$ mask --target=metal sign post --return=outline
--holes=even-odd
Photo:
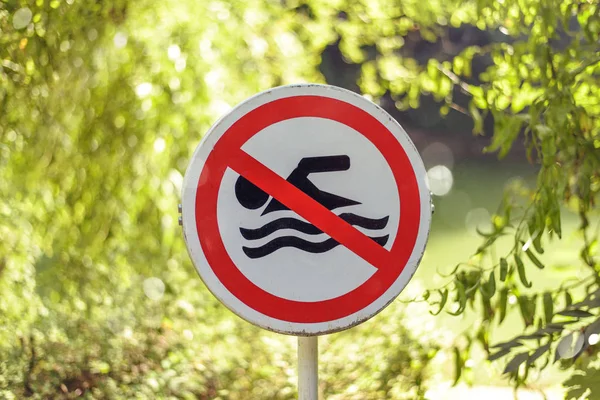
[[[298,396],[299,400],[318,400],[318,336],[311,336],[309,337],[298,337]]]

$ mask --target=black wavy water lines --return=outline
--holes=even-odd
[[[263,257],[272,253],[282,248],[291,247],[312,253],[324,253],[334,248],[340,244],[332,238],[327,239],[321,242],[313,242],[294,236],[287,235],[278,237],[259,247],[251,247],[243,246],[242,250],[248,257],[254,259]],[[309,223],[292,217],[283,217],[267,223],[261,227],[253,229],[239,228],[243,237],[248,240],[256,240],[264,238],[279,230],[288,229],[311,235],[317,235],[323,233],[320,229]],[[371,230],[380,230],[386,227],[389,220],[389,216],[377,219],[371,219],[351,213],[342,213],[338,217],[351,225],[360,227]],[[388,242],[389,235],[375,237],[367,236],[382,246]]]
[[[322,233],[322,231],[310,223],[293,218],[288,217],[286,218],[280,218],[272,221],[259,228],[253,229],[240,228],[240,232],[245,239],[254,240],[263,238],[281,229],[291,229],[308,234],[314,235]],[[376,230],[383,229],[388,223],[389,217],[385,217],[378,219],[372,219],[364,217],[351,213],[343,213],[338,216],[343,220],[352,225],[372,230]]]
[[[284,236],[276,238],[262,246],[254,248],[242,247],[242,249],[247,256],[252,259],[260,258],[270,254],[281,248],[288,247],[293,247],[312,253],[324,253],[334,248],[340,244],[332,238],[330,238],[322,242],[311,242],[297,237],[289,236]],[[389,235],[378,237],[369,237],[383,247],[387,242]]]

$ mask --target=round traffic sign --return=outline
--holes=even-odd
[[[259,94],[239,104],[213,126],[197,148],[185,176],[182,197],[182,221],[188,252],[199,274],[211,292],[238,316],[264,328],[287,334],[313,335],[339,331],[363,322],[383,309],[402,291],[415,271],[424,251],[430,227],[431,203],[424,166],[417,151],[402,127],[385,111],[365,98],[344,89],[325,85],[304,84],[279,87]]]

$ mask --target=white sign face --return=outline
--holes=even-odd
[[[280,87],[257,95],[240,104],[213,126],[196,151],[184,179],[182,207],[183,228],[189,253],[201,277],[214,295],[240,317],[267,329],[287,334],[312,335],[343,330],[364,321],[380,311],[398,295],[415,272],[426,245],[431,219],[430,195],[425,182],[426,172],[416,149],[400,125],[383,110],[361,96],[336,87],[320,85],[295,85]]]

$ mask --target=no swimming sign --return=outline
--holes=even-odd
[[[248,321],[270,330],[294,335],[315,335],[339,331],[363,322],[383,309],[402,291],[415,271],[424,251],[430,227],[431,203],[424,166],[416,149],[401,126],[381,108],[357,94],[332,86],[306,84],[280,87],[259,94],[238,105],[213,126],[196,150],[185,176],[182,197],[182,219],[187,248],[196,268],[210,291],[231,310]]]

